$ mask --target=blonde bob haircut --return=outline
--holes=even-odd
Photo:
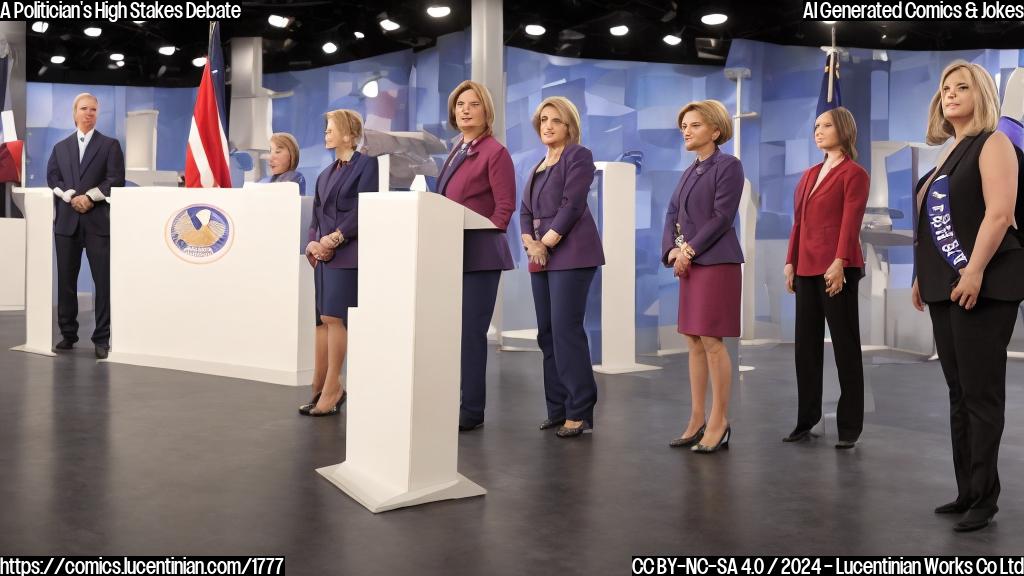
[[[732,122],[729,114],[725,107],[720,101],[710,99],[706,100],[691,102],[684,106],[678,113],[676,126],[679,128],[686,113],[693,111],[697,111],[712,128],[719,131],[719,137],[715,139],[715,144],[720,146],[730,140],[732,136]]]
[[[993,79],[986,69],[979,65],[958,59],[949,64],[942,73],[938,89],[932,99],[929,107],[928,124],[926,139],[928,144],[937,145],[956,135],[952,124],[946,120],[942,108],[942,88],[950,74],[957,70],[964,70],[970,78],[971,88],[975,90],[974,111],[972,119],[964,135],[974,136],[984,131],[994,131],[997,127],[1000,111],[997,88]]]
[[[571,101],[564,97],[560,96],[553,96],[544,99],[536,109],[532,117],[532,124],[539,136],[541,132],[541,118],[543,109],[550,106],[555,109],[562,121],[566,124],[568,131],[567,138],[568,144],[580,144],[581,139],[580,116],[577,108]]]
[[[73,115],[73,122],[75,116],[77,112],[77,108],[81,100],[86,99],[91,99],[97,103],[97,109],[99,105],[98,98],[94,95],[88,92],[84,92],[75,96],[73,103],[72,109]]]
[[[448,99],[449,123],[452,128],[458,131],[455,109],[458,98],[466,91],[473,90],[479,97],[483,108],[485,127],[482,136],[491,135],[494,121],[494,107],[492,98],[486,87],[479,83],[471,80],[465,80],[456,87],[451,93]]]
[[[328,124],[332,123],[338,129],[351,135],[352,137],[352,149],[355,150],[362,138],[363,128],[363,120],[360,114],[354,110],[346,109],[338,109],[324,113],[324,118]]]
[[[271,136],[270,140],[272,144],[284,148],[288,151],[290,159],[288,171],[294,171],[299,163],[299,146],[294,136],[289,133],[275,133]]]
[[[856,160],[858,156],[858,152],[856,148],[857,132],[857,126],[853,114],[845,107],[840,106],[833,109],[827,110],[821,114],[823,115],[827,113],[831,115],[832,122],[836,130],[840,146],[844,154],[852,160]]]

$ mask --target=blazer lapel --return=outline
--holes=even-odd
[[[705,174],[713,172],[716,168],[717,162],[721,151],[716,149],[712,156],[699,165],[694,165],[690,167],[695,173],[688,181],[684,183],[681,193],[679,208],[679,213],[683,214],[687,212],[686,207],[689,195],[698,182]]]
[[[77,190],[81,175],[78,145],[76,134],[72,134],[66,141],[66,149],[69,157],[71,169],[71,175],[75,190]]]
[[[817,196],[820,192],[828,190],[827,187],[837,174],[840,174],[848,169],[850,159],[846,158],[830,170],[816,187],[814,185],[820,172],[824,167],[824,161],[820,166],[819,170],[814,175],[814,179],[808,182],[805,201]]]
[[[537,173],[537,170],[544,161],[542,158],[533,168],[529,176],[529,183],[526,192],[526,204],[534,214],[537,217],[537,212],[534,203],[534,195],[535,197],[534,189],[537,182],[536,182],[540,174]]]
[[[339,169],[340,177],[336,184],[331,190],[336,194],[335,199],[336,203],[341,200],[347,187],[356,173],[360,171],[356,166],[361,164],[361,156],[357,151],[351,158],[346,168]]]

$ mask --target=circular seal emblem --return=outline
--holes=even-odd
[[[195,204],[186,207],[170,217],[166,226],[165,237],[169,247],[175,255],[190,263],[203,264],[215,261],[225,255],[230,249],[233,241],[234,231],[230,217],[223,211],[209,204]]]

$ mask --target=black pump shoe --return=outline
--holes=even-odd
[[[347,391],[343,391],[343,392],[337,403],[329,410],[325,412],[315,412],[315,403],[305,415],[315,417],[331,416],[339,413],[340,408],[347,398]]]
[[[563,425],[557,430],[556,435],[562,438],[570,438],[592,433],[593,429],[592,424],[584,420],[580,426],[574,428],[570,428]]]
[[[813,435],[809,428],[805,430],[795,430],[781,440],[784,442],[790,443],[791,442],[798,442],[810,439]]]
[[[544,430],[558,426],[564,424],[565,420],[564,418],[560,419],[554,419],[548,418],[540,424],[539,429]]]
[[[729,442],[731,438],[731,426],[727,426],[726,430],[717,444],[713,446],[709,446],[699,443],[692,447],[691,450],[696,453],[705,454],[713,453],[725,449],[727,450],[729,446]]]
[[[994,516],[999,510],[997,506],[987,509],[979,509],[973,508],[967,511],[963,519],[952,527],[955,532],[968,532],[978,530],[984,528],[990,524]]]
[[[302,405],[298,408],[298,412],[303,415],[309,415],[310,410],[315,407],[319,400],[322,392],[316,394],[312,399],[310,403]]]
[[[668,445],[673,448],[684,447],[690,447],[698,443],[702,439],[706,429],[706,424],[705,422],[696,433],[688,437],[680,437],[672,440]]]
[[[963,513],[970,509],[970,505],[958,499],[949,503],[939,506],[933,510],[935,514],[954,514]]]

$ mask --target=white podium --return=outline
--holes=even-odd
[[[636,167],[633,163],[617,162],[596,162],[597,178],[602,179],[602,240],[606,262],[602,270],[601,319],[602,334],[601,363],[593,366],[595,372],[606,374],[618,374],[642,371],[659,370],[659,366],[636,363],[635,285],[636,281]]]
[[[23,310],[25,303],[26,218],[0,218],[0,271],[0,311],[10,311]]]
[[[26,343],[11,349],[48,356],[53,356],[53,226],[54,212],[52,191],[47,188],[23,188],[15,187],[14,192],[15,201],[25,216],[23,249],[24,247],[24,301],[26,329]]]
[[[251,189],[192,189],[161,187],[115,188],[111,200],[111,362],[212,374],[289,385],[308,385],[311,375],[313,358],[314,318],[312,272],[305,258],[296,250],[295,231],[300,224],[300,198],[295,183],[278,183]]]
[[[359,306],[349,310],[348,405],[345,462],[318,469],[319,473],[373,513],[440,500],[484,495],[485,489],[457,473],[459,386],[460,378],[463,229],[494,229],[489,220],[437,194],[422,192],[361,195],[359,206]]]

